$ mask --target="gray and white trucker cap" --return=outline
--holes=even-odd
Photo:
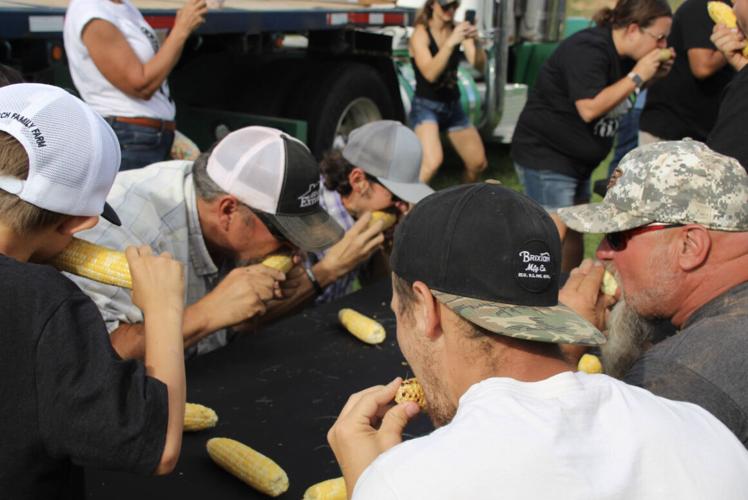
[[[422,157],[422,147],[415,133],[399,122],[390,120],[383,120],[366,124],[352,131],[347,144],[341,154],[349,162],[373,176],[396,196],[409,203],[416,203],[435,191],[419,180],[419,176]]]

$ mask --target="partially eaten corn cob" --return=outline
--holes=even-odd
[[[579,360],[577,369],[586,373],[591,374],[599,374],[603,373],[603,369],[602,364],[600,360],[597,356],[590,354],[584,354]]]
[[[668,48],[662,48],[664,49],[660,49],[659,56],[659,60],[660,62],[664,62],[670,60],[672,57],[672,51]]]
[[[607,270],[606,269],[603,275],[603,279],[601,285],[600,290],[603,294],[611,296],[615,296],[618,289],[618,284],[615,278],[612,273]]]
[[[347,492],[345,482],[342,476],[334,479],[326,480],[315,484],[309,487],[305,492],[302,500],[347,500]]]
[[[731,29],[737,28],[737,19],[731,7],[720,1],[708,1],[707,6],[708,14],[715,24],[722,24]],[[742,51],[743,56],[748,57],[748,45],[745,46]]]
[[[218,420],[218,416],[214,410],[203,405],[191,403],[186,403],[185,407],[184,422],[184,431],[197,431],[215,427]]]
[[[206,448],[212,460],[220,466],[250,486],[269,496],[276,497],[288,490],[289,482],[287,474],[279,465],[269,458],[246,445],[235,440],[227,438],[213,438],[207,441]]]
[[[124,253],[106,248],[74,237],[69,245],[51,261],[52,265],[60,270],[79,276],[85,277],[99,282],[125,288],[132,288],[132,281],[127,260]]]
[[[339,311],[338,316],[340,322],[348,331],[362,341],[369,344],[377,344],[385,341],[386,333],[383,326],[375,320],[364,315],[350,308],[344,308]]]
[[[422,387],[416,378],[411,378],[409,379],[403,380],[394,398],[396,403],[399,403],[407,401],[412,401],[417,403],[422,410],[426,408],[425,396]]]
[[[278,254],[269,256],[262,261],[262,264],[282,272],[286,273],[292,269],[293,265],[293,260],[289,255]]]
[[[382,230],[384,231],[388,229],[394,225],[397,221],[397,216],[391,213],[382,211],[373,211],[371,217],[369,224],[370,226],[379,220],[383,221],[383,226]]]

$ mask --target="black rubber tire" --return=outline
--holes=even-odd
[[[308,135],[308,144],[313,154],[318,158],[332,146],[337,126],[342,114],[349,104],[361,97],[367,98],[375,103],[383,119],[396,119],[395,107],[387,87],[376,69],[367,65],[358,63],[343,63],[335,65],[331,72],[322,82],[317,84],[314,98],[304,104],[305,110],[305,118],[309,126]]]

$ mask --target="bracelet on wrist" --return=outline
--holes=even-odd
[[[305,267],[306,273],[315,291],[316,295],[321,295],[324,291],[316,277],[313,272],[311,267]]]

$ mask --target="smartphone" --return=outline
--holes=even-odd
[[[474,9],[467,9],[465,12],[465,16],[464,20],[474,25],[475,24],[475,20],[476,12]]]

